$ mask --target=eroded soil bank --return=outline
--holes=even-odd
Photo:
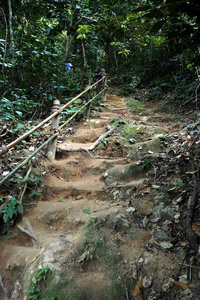
[[[147,300],[154,299],[199,299],[199,261],[186,238],[187,201],[190,191],[189,186],[193,184],[191,177],[187,177],[185,173],[188,169],[187,159],[181,158],[183,146],[186,157],[190,148],[186,126],[189,121],[176,113],[162,112],[158,103],[137,101],[132,98],[126,99],[116,95],[111,89],[97,111],[92,111],[90,117],[73,129],[74,133],[63,142],[58,144],[58,155],[55,161],[46,164],[45,187],[42,197],[35,205],[25,206],[25,213],[16,226],[12,236],[1,242],[0,264],[2,280],[0,291],[0,299],[4,299],[6,290],[7,299],[88,299],[92,300],[125,299]],[[113,128],[111,134],[98,140],[104,134]],[[24,229],[31,234],[32,238],[19,229]],[[198,214],[195,223],[198,227]]]

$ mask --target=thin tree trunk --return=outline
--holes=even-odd
[[[71,46],[71,37],[69,36],[67,36],[66,45],[65,52],[65,56],[64,60],[68,59]]]
[[[9,24],[10,40],[11,51],[12,55],[14,51],[14,36],[13,32],[12,19],[12,9],[11,0],[8,0],[9,14]]]
[[[84,42],[82,38],[81,40],[82,49],[83,55],[83,59],[84,67],[85,67],[87,63],[85,49]]]
[[[0,11],[2,12],[4,18],[5,24],[5,32],[6,30],[5,39],[4,53],[4,57],[3,58],[5,63],[5,60],[7,52],[7,44],[8,40],[7,42],[8,32],[8,28],[6,16],[4,11],[3,8],[0,7]],[[4,62],[2,65],[2,74],[5,81],[4,66]]]
[[[153,54],[153,40],[151,36],[150,40],[149,49],[149,58],[150,64],[152,62]]]

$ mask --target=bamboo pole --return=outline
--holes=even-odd
[[[30,130],[17,139],[6,146],[0,148],[0,156],[9,151],[10,147],[11,148],[26,138],[35,131],[41,127],[46,123],[48,122],[54,117],[62,112],[65,108],[71,104],[81,96],[85,93],[92,89],[92,88],[105,78],[106,77],[104,77],[99,80],[99,81],[88,87],[82,92],[67,103],[61,108],[60,109],[60,110],[55,112],[44,120],[41,123],[34,127]]]
[[[24,179],[25,183],[23,188],[20,192],[19,197],[19,201],[22,203],[24,195],[26,191],[27,185],[27,180],[32,170],[32,166],[30,160],[29,163],[29,168],[26,175]]]
[[[59,134],[57,133],[56,133],[52,136],[38,148],[30,155],[20,164],[14,169],[6,176],[0,181],[0,186],[11,177],[20,169],[29,162],[29,160],[33,157],[41,150],[54,138]]]
[[[87,106],[96,98],[106,90],[103,90],[101,91],[96,95],[88,102],[83,106],[74,114],[64,123],[60,126],[60,130],[61,129],[67,125],[73,118]]]
[[[25,165],[29,162],[29,160],[33,157],[41,150],[52,140],[58,136],[58,132],[57,132],[54,134],[38,148],[30,155],[20,164],[14,169],[6,176],[0,181],[0,186],[4,184],[7,180]],[[97,97],[103,92],[105,91],[103,89],[101,92],[94,97],[88,102],[83,106],[74,114],[64,123],[60,126],[60,130],[61,129],[67,124],[82,110]]]

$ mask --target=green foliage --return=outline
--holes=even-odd
[[[80,34],[77,36],[77,39],[82,38],[80,39],[85,39],[86,38],[86,34],[90,33],[89,32],[89,26],[87,25],[79,25],[79,29],[78,27],[77,32],[78,33]]]
[[[8,223],[16,216],[23,213],[23,207],[21,202],[17,200],[13,197],[7,199],[4,197],[0,196],[0,200],[2,201],[4,200],[6,204],[3,207],[1,211],[3,215],[3,217],[4,223]]]
[[[191,136],[193,136],[198,133],[200,132],[200,113],[197,114],[198,120],[196,122],[188,124],[187,127]]]
[[[91,218],[88,223],[86,227],[86,228],[82,245],[82,253],[79,259],[79,261],[84,262],[88,262],[88,261],[93,259],[96,257],[102,256],[105,252],[106,248],[105,247],[105,242],[103,234],[101,230],[101,222],[100,220],[99,222],[97,218]]]
[[[142,163],[143,169],[149,170],[151,166],[152,168],[153,164],[153,159],[149,157],[145,158],[143,158],[140,162]]]
[[[126,299],[127,293],[132,290],[133,284],[131,280],[127,278],[118,271],[118,272],[112,274],[112,281],[110,285],[107,289],[107,300],[117,300]]]
[[[109,75],[111,83],[122,85],[125,94],[133,93],[136,87],[151,88],[150,92],[151,96],[159,98],[163,91],[175,91],[174,100],[185,101],[185,97],[192,97],[197,83],[195,79],[195,69],[200,63],[198,50],[199,36],[198,30],[200,21],[196,13],[200,8],[199,0],[168,1],[156,0],[144,1],[138,6],[138,1],[121,0],[117,2],[104,0],[100,1],[53,1],[29,0],[12,3],[13,18],[12,23],[14,34],[14,48],[11,42],[10,36],[6,37],[10,31],[2,17],[0,28],[0,63],[1,67],[0,90],[0,121],[22,123],[21,121],[33,117],[37,118],[45,115],[56,98],[63,99],[71,97],[93,81],[93,75],[97,67],[105,67]],[[74,64],[74,71],[69,76],[64,73],[64,59]],[[4,14],[8,15],[9,11],[8,3],[6,1]],[[84,66],[84,56],[88,64]]]
[[[127,105],[132,113],[136,114],[140,114],[144,112],[145,111],[144,106],[140,101],[130,98],[127,98],[126,101],[127,101]]]
[[[34,276],[32,280],[31,287],[30,289],[26,291],[26,295],[28,295],[28,300],[56,300],[56,298],[54,296],[46,298],[41,297],[45,289],[47,289],[48,285],[47,285],[49,277],[52,273],[51,269],[47,267],[45,268],[39,268]]]
[[[33,190],[29,195],[29,199],[32,201],[34,201],[40,198],[42,193],[42,190]]]
[[[159,137],[160,141],[160,146],[162,147],[166,147],[168,144],[168,135],[166,134],[164,135],[162,135]]]

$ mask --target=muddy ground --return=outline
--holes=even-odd
[[[51,163],[45,160],[41,163],[45,186],[39,201],[31,203],[24,200],[25,213],[17,222],[12,232],[0,241],[0,265],[2,280],[0,291],[0,299],[85,299],[96,300],[119,299],[124,300],[133,299],[138,300],[165,299],[199,299],[200,289],[199,281],[200,271],[199,259],[187,240],[185,222],[187,215],[187,202],[192,184],[191,177],[186,177],[185,172],[188,166],[184,160],[180,163],[179,151],[184,147],[189,147],[186,141],[189,135],[187,125],[191,117],[161,109],[161,103],[141,99],[136,102],[133,96],[128,99],[116,95],[117,91],[110,89],[97,110],[92,110],[89,119],[84,120],[73,128],[73,133],[65,141],[59,141],[56,159]],[[51,274],[35,284],[32,281],[38,269],[51,269]],[[92,148],[97,139],[113,128],[112,133],[104,137]],[[36,286],[40,287],[41,292],[31,289]],[[198,225],[198,214],[194,223]],[[29,295],[24,294],[29,290]],[[22,227],[26,232],[22,232]]]

